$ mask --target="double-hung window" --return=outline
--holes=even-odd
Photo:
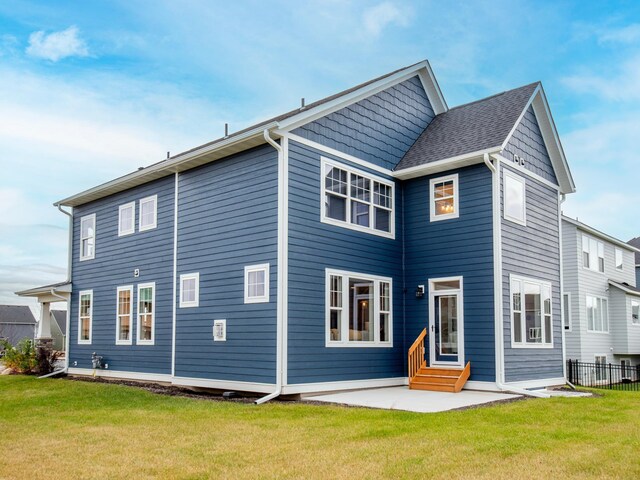
[[[269,264],[261,264],[259,265],[246,266],[245,269],[244,281],[245,287],[244,303],[264,303],[269,302]]]
[[[384,347],[392,345],[392,278],[326,269],[326,346],[380,346]]]
[[[511,221],[522,225],[526,225],[526,195],[525,180],[521,177],[514,174],[507,170],[504,170],[504,218]]]
[[[604,272],[605,267],[604,252],[604,244],[584,234],[582,237],[583,267],[598,272]]]
[[[640,301],[632,300],[631,303],[631,323],[635,325],[640,325]]]
[[[458,174],[436,178],[430,180],[430,221],[436,221],[457,218],[459,217],[459,204],[458,181]]]
[[[133,234],[135,230],[135,201],[119,206],[118,236],[123,236]]]
[[[92,324],[93,290],[86,290],[79,293],[79,312],[78,335],[78,344],[91,344],[92,338]]]
[[[608,300],[604,298],[587,295],[586,298],[587,328],[588,332],[604,333],[608,333],[609,329],[608,306]]]
[[[549,283],[522,277],[511,276],[511,307],[512,343],[514,347],[551,347],[553,335],[552,308],[552,289]]]
[[[137,344],[146,345],[152,345],[154,341],[155,311],[155,283],[138,284],[138,297],[137,320]]]
[[[322,196],[323,202],[321,216],[323,222],[389,237],[394,237],[394,211],[393,207],[394,197],[394,185],[392,181],[388,181],[322,158],[322,165],[323,178],[322,185]]]
[[[80,221],[80,261],[92,259],[95,257],[96,217],[95,213],[87,216],[82,217]]]
[[[615,265],[617,270],[623,270],[623,251],[619,248],[615,247]]]
[[[199,273],[192,273],[190,274],[184,274],[180,275],[180,308],[193,307],[199,307]]]
[[[116,328],[116,344],[125,345],[131,345],[132,341],[132,317],[133,295],[133,286],[123,286],[117,288],[117,305]]]
[[[156,228],[157,224],[157,195],[153,195],[142,199],[139,202],[139,231],[144,231]]]

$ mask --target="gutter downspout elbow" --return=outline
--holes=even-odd
[[[276,383],[274,392],[260,398],[254,402],[257,406],[278,397],[282,393],[283,379],[283,361],[282,357],[283,347],[283,340],[282,336],[283,328],[283,318],[282,309],[287,307],[282,305],[281,294],[282,285],[278,281],[277,290],[278,299],[277,314],[277,319],[276,351],[277,359],[276,374]],[[283,167],[283,158],[284,154],[283,147],[272,138],[268,129],[265,129],[263,133],[265,141],[273,147],[278,152],[278,176],[283,175],[282,169]],[[283,228],[279,223],[286,220],[283,217],[283,199],[281,196],[283,192],[278,191],[278,229]],[[279,251],[282,247],[278,244],[278,278],[281,278],[282,254],[286,255],[288,253]]]

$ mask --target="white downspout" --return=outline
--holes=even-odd
[[[263,133],[266,142],[275,148],[278,153],[278,244],[277,258],[278,260],[277,279],[276,354],[276,383],[274,392],[260,398],[254,402],[258,405],[267,402],[279,396],[282,392],[284,372],[283,351],[284,311],[287,307],[284,301],[286,297],[284,289],[286,288],[285,280],[287,264],[286,260],[287,254],[287,250],[283,237],[286,233],[286,206],[285,204],[287,200],[286,191],[287,166],[285,162],[283,147],[271,138],[268,128]]]
[[[558,214],[559,234],[560,244],[559,249],[560,257],[560,274],[561,296],[561,326],[562,348],[563,370],[563,376],[566,383],[571,389],[576,390],[576,387],[568,380],[567,375],[566,341],[566,334],[564,324],[565,316],[567,313],[564,309],[564,275],[563,270],[564,266],[563,257],[563,246],[562,223],[562,205],[566,199],[566,194],[562,193],[560,195],[558,206]]]
[[[483,157],[484,163],[488,167],[492,174],[493,221],[494,261],[494,304],[495,316],[494,320],[495,328],[495,345],[496,367],[496,376],[495,383],[498,389],[502,391],[512,392],[517,394],[541,398],[548,398],[551,396],[544,393],[532,391],[505,385],[503,381],[504,373],[504,345],[502,309],[502,280],[501,247],[500,206],[500,180],[497,167],[500,161],[496,158],[496,165],[492,164],[489,154],[485,153]]]

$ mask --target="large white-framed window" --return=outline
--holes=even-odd
[[[199,307],[199,273],[180,274],[180,308]]]
[[[139,200],[139,231],[144,231],[156,228],[157,226],[157,195],[153,195]]]
[[[503,215],[505,219],[522,225],[526,225],[526,186],[525,179],[505,169],[504,172],[504,208]]]
[[[429,193],[430,203],[430,222],[436,221],[457,218],[459,217],[459,201],[458,174],[453,174],[447,176],[436,178],[430,180],[430,189]]]
[[[640,301],[635,300],[631,300],[631,323],[634,325],[640,325]]]
[[[395,188],[393,180],[386,180],[323,157],[320,162],[323,175],[321,193],[321,222],[391,238],[395,237],[394,204],[394,194]]]
[[[116,345],[132,345],[133,301],[133,285],[129,285],[127,286],[121,286],[117,288],[117,301],[116,324]]]
[[[622,271],[624,262],[623,261],[623,253],[622,249],[615,247],[615,265],[617,270]]]
[[[133,234],[135,231],[135,201],[119,206],[118,234],[118,236],[123,236]]]
[[[583,262],[583,267],[590,270],[603,273],[605,270],[604,243],[586,235],[582,235],[582,240]]]
[[[510,275],[512,347],[519,348],[553,348],[552,297],[552,288],[550,283],[534,279]]]
[[[154,345],[155,315],[155,282],[138,284],[137,321],[137,339],[136,343],[142,345]]]
[[[93,290],[85,290],[79,292],[79,305],[78,328],[78,344],[91,344],[92,340],[92,330]]]
[[[90,214],[92,215],[83,216],[80,221],[80,261],[90,260],[95,258],[96,225],[96,214]]]
[[[326,347],[391,347],[393,342],[392,335],[393,324],[392,305],[392,278],[338,270],[326,269],[325,297],[326,315]]]
[[[587,326],[588,332],[595,333],[609,333],[609,322],[608,301],[606,298],[586,295],[585,301],[586,306]]]
[[[563,328],[567,331],[572,331],[571,305],[571,293],[563,293]]]
[[[244,279],[244,303],[264,303],[269,302],[269,263],[256,265],[245,266]]]

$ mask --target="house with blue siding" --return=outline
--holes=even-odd
[[[68,373],[165,382],[178,385],[264,393],[263,401],[279,395],[398,385],[427,390],[459,391],[463,388],[491,390],[531,389],[565,383],[561,290],[562,268],[560,207],[565,195],[576,191],[542,85],[534,83],[461,106],[448,108],[428,61],[422,61],[172,157],[55,203],[71,220],[70,278],[59,287],[69,296]],[[58,287],[29,290],[52,296]]]

